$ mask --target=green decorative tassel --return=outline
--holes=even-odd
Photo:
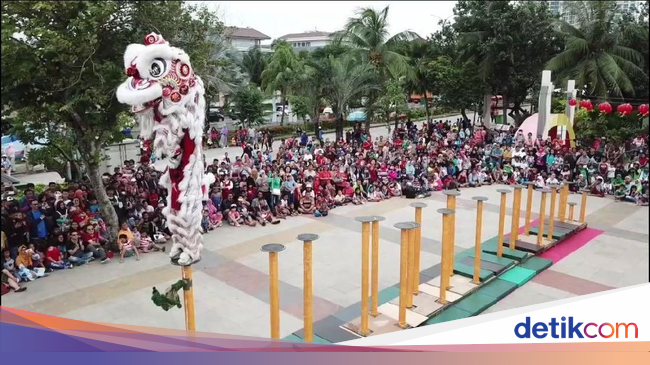
[[[152,298],[151,298],[155,305],[160,307],[164,310],[167,311],[175,306],[179,308],[182,307],[178,291],[185,288],[189,285],[189,280],[181,279],[169,287],[163,296],[155,287],[153,289]]]

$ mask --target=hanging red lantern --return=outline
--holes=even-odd
[[[577,105],[577,100],[575,98],[571,98],[568,102],[569,105],[573,107]]]
[[[617,106],[617,112],[622,115],[625,116],[631,113],[633,109],[631,105],[632,104],[626,103],[625,104],[621,104]]]
[[[638,109],[639,114],[640,114],[645,117],[649,115],[650,113],[650,106],[647,104],[643,104],[639,106]]]
[[[593,110],[593,106],[591,101],[589,100],[583,100],[580,102],[580,106],[588,111],[592,111]]]
[[[598,108],[599,112],[607,114],[611,113],[613,109],[612,108],[611,104],[607,102],[603,102],[598,105]]]
[[[634,109],[632,105],[628,103],[626,105],[626,112],[627,114],[631,114]]]

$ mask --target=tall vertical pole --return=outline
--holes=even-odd
[[[319,238],[317,234],[302,234],[297,237],[297,239],[303,241],[303,296],[304,338],[304,342],[313,342],[313,337],[314,333],[313,328],[313,269],[312,265],[313,259],[312,242]]]
[[[558,213],[558,220],[561,222],[565,222],[566,214],[566,208],[568,197],[569,189],[569,185],[568,181],[565,181],[561,187],[560,195],[560,199]]]
[[[362,254],[361,277],[362,282],[361,285],[362,305],[361,312],[361,335],[366,337],[369,333],[369,317],[368,319],[369,305],[368,301],[369,293],[369,266],[370,226],[370,222],[362,222]]]
[[[370,314],[375,318],[378,314],[378,298],[379,276],[379,222],[385,220],[385,217],[374,216],[375,219],[372,223],[372,251],[371,258],[372,262],[371,275],[371,307]]]
[[[407,285],[408,277],[408,247],[409,241],[408,232],[412,226],[410,223],[402,222],[394,225],[395,228],[400,229],[400,275],[399,298],[399,308],[398,325],[402,328],[407,328],[406,317],[406,300],[408,289]]]
[[[438,209],[438,212],[442,214],[442,251],[440,285],[440,292],[438,302],[442,304],[447,304],[446,296],[446,292],[449,287],[450,273],[450,269],[449,271],[451,257],[450,246],[450,242],[451,238],[450,229],[451,222],[450,217],[455,211],[448,209]]]
[[[569,207],[569,213],[568,220],[572,222],[574,219],[574,210],[576,203],[572,202],[570,202],[568,203]]]
[[[519,185],[514,185],[513,203],[511,225],[511,230],[509,244],[509,249],[516,249],[516,242],[518,238],[519,231],[519,227],[521,204],[521,195],[523,186]]]
[[[450,219],[450,244],[450,253],[451,261],[449,265],[449,276],[454,276],[455,245],[455,214],[451,214],[449,219]],[[453,190],[448,190],[443,193],[447,196],[447,209],[456,210],[456,197],[460,195],[460,192]]]
[[[475,244],[475,256],[474,260],[473,283],[479,285],[480,283],[480,264],[481,260],[482,224],[483,202],[489,199],[485,197],[478,196],[471,198],[477,201],[476,231]]]
[[[587,198],[588,190],[582,190],[581,204],[580,211],[580,223],[585,223],[586,219],[586,212]]]
[[[195,312],[193,291],[192,266],[182,266],[182,279],[186,281],[186,284],[183,290],[184,298],[185,319],[186,329],[188,331],[196,331],[195,322]]]
[[[407,285],[406,308],[412,308],[413,304],[413,295],[412,291],[414,278],[414,274],[415,238],[415,229],[410,229],[408,232],[408,245],[407,260],[408,262]]]
[[[528,182],[527,193],[527,201],[526,205],[525,224],[524,233],[527,237],[529,235],[531,218],[532,214],[532,205],[534,186],[534,182]]]
[[[555,203],[558,187],[559,186],[554,185],[550,187],[551,191],[550,206],[549,217],[547,238],[552,241],[553,240],[555,212]],[[542,225],[542,233],[544,227]]]
[[[506,206],[507,202],[506,201],[506,194],[510,193],[510,190],[504,189],[499,189],[497,190],[501,195],[499,216],[498,237],[497,257],[502,257],[503,253],[504,235],[505,224]]]
[[[421,235],[422,213],[422,208],[426,207],[427,205],[423,203],[417,202],[410,205],[415,208],[415,222],[421,226],[415,229],[415,245],[414,266],[413,270],[414,274],[413,287],[412,286],[413,295],[418,295],[419,291],[419,286],[420,282],[419,277],[420,272],[421,254]]]
[[[280,339],[280,318],[279,295],[278,255],[278,253],[284,250],[285,246],[278,244],[267,244],[262,246],[261,251],[269,253],[269,279],[270,301],[270,323],[271,339]]]
[[[540,246],[543,244],[543,238],[546,210],[545,212],[546,206],[546,202],[548,190],[544,188],[541,192],[541,198],[539,218],[539,222],[537,240],[537,245]]]

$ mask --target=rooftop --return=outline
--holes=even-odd
[[[312,32],[295,33],[287,34],[280,37],[278,38],[281,39],[301,38],[314,37],[326,37],[331,35],[332,33],[328,32],[318,31],[310,31]]]
[[[256,39],[267,40],[272,38],[262,33],[257,30],[252,28],[227,27],[224,31],[224,36],[231,38],[241,38]]]

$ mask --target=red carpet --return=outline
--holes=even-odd
[[[539,257],[552,260],[555,264],[572,253],[576,251],[604,232],[600,230],[591,228],[586,228],[580,232],[564,240],[563,241],[547,251],[538,256]]]

